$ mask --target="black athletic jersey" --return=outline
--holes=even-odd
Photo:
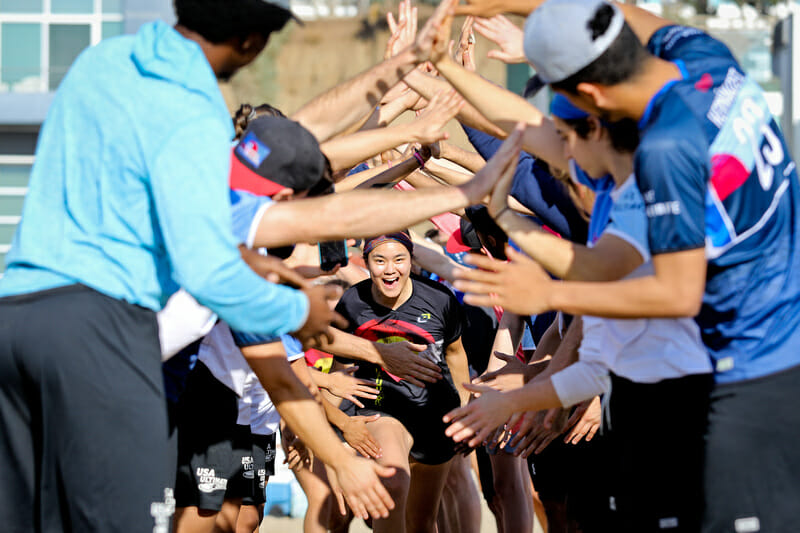
[[[376,303],[371,294],[372,281],[368,279],[348,289],[342,297],[336,309],[348,322],[347,331],[368,340],[384,343],[408,341],[429,346],[420,354],[439,365],[445,378],[436,385],[448,387],[455,391],[445,359],[445,348],[460,338],[463,326],[463,311],[455,296],[441,284],[412,275],[409,282],[413,284],[412,296],[397,309],[393,310]],[[394,407],[402,409],[411,405],[426,405],[432,390],[436,386],[419,387],[388,373],[377,365],[358,360],[359,368],[355,375],[360,378],[373,380],[380,393],[375,400],[361,399],[366,408],[392,413]]]

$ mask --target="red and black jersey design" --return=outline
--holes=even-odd
[[[374,400],[361,399],[366,407],[358,412],[380,412],[397,418],[415,438],[411,456],[421,462],[431,464],[441,463],[452,457],[452,441],[445,436],[441,416],[459,405],[460,401],[444,357],[446,347],[460,338],[463,326],[463,311],[455,296],[440,284],[412,275],[409,282],[413,284],[412,296],[397,309],[390,309],[376,303],[371,294],[372,280],[365,280],[346,291],[336,309],[349,323],[347,331],[374,342],[389,343],[406,341],[429,346],[422,354],[441,368],[444,379],[421,388],[390,374],[377,365],[358,361],[357,377],[373,381],[381,394]]]

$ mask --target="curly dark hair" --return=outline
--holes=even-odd
[[[268,103],[264,103],[255,107],[247,103],[243,103],[237,110],[232,118],[235,131],[235,136],[234,140],[240,140],[251,121],[262,116],[269,116],[286,118],[283,112]]]

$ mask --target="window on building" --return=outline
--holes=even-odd
[[[55,90],[73,61],[84,48],[97,43],[102,39],[123,34],[122,0],[0,0],[0,92],[43,92]]]
[[[33,156],[23,155],[0,155],[0,272],[4,271],[5,261],[5,256],[9,249],[21,215],[23,201],[27,190],[30,172],[33,161]]]
[[[82,50],[90,45],[90,25],[49,24],[49,90],[54,91],[60,83],[73,61]]]

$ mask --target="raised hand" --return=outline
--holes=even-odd
[[[344,439],[349,445],[363,456],[377,459],[382,456],[382,450],[379,444],[374,438],[366,426],[367,423],[372,422],[380,418],[380,414],[376,414],[371,416],[353,416],[349,417],[343,428],[341,428]]]
[[[475,30],[486,38],[499,46],[500,50],[492,50],[488,52],[487,56],[507,63],[524,63],[527,61],[523,49],[523,31],[503,15],[497,15],[489,19],[483,18],[479,18],[475,20]]]
[[[554,283],[538,263],[507,245],[506,252],[509,262],[504,262],[486,257],[471,255],[466,258],[467,262],[478,267],[478,269],[466,269],[456,273],[457,280],[453,285],[459,290],[466,293],[464,302],[477,306],[487,306],[498,305],[509,311],[522,315],[534,315],[553,309],[549,303],[550,293]]]
[[[396,55],[401,51],[414,43],[417,33],[418,15],[416,7],[411,7],[411,0],[401,0],[398,9],[398,16],[396,20],[392,12],[387,13],[387,22],[391,33],[385,50],[384,59],[387,59]]]
[[[435,64],[447,55],[450,38],[453,15],[453,10],[458,0],[443,0],[419,33],[412,48],[418,62],[430,61]]]
[[[382,358],[381,365],[387,372],[406,380],[410,383],[424,388],[424,382],[434,383],[442,378],[441,370],[438,365],[417,354],[427,349],[427,345],[414,344],[407,341],[388,344],[375,344]]]
[[[461,29],[461,33],[459,38],[458,45],[455,50],[454,58],[456,62],[464,66],[467,70],[474,71],[476,70],[474,55],[475,43],[475,37],[473,31],[473,25],[475,21],[475,17],[466,17]]]
[[[448,122],[457,115],[464,104],[464,100],[453,90],[446,92],[439,92],[434,95],[429,104],[421,113],[412,124],[415,141],[421,144],[431,144],[448,138],[448,134],[443,129]]]
[[[462,191],[466,194],[472,204],[480,203],[492,190],[498,181],[504,178],[513,180],[513,176],[517,166],[525,124],[520,122],[503,143],[494,155],[480,171],[476,173],[472,180],[461,186]]]
[[[351,366],[341,371],[331,372],[324,386],[329,392],[341,398],[346,399],[363,409],[364,405],[358,400],[358,397],[370,399],[375,399],[380,392],[374,388],[374,383],[353,376],[354,372],[358,370],[358,366]]]

